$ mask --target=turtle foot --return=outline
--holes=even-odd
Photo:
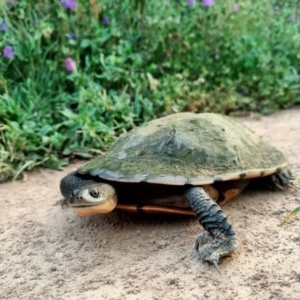
[[[219,272],[218,263],[221,257],[229,255],[237,248],[237,244],[236,235],[226,235],[228,236],[223,235],[215,236],[207,231],[200,233],[196,240],[195,247],[198,253],[200,258],[213,264]]]
[[[292,181],[293,177],[292,173],[287,169],[283,169],[285,170],[280,170],[271,176],[271,180],[272,186],[277,188],[281,190],[284,190],[286,187],[291,186]]]

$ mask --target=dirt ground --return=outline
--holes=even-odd
[[[79,164],[69,166],[63,171],[57,171],[42,169],[29,173],[22,181],[0,184],[0,299],[151,299],[155,300],[168,299],[176,300],[183,299],[300,299],[300,216],[283,227],[277,227],[281,220],[300,203],[300,192],[293,191],[279,192],[248,190],[225,206],[224,210],[229,217],[239,237],[239,249],[230,257],[223,258],[220,263],[221,275],[209,264],[200,261],[194,248],[194,241],[197,235],[202,229],[194,217],[157,217],[128,215],[114,212],[108,215],[100,215],[83,218],[77,216],[68,208],[64,209],[54,204],[60,199],[59,184],[61,177],[77,168]],[[300,178],[300,108],[294,108],[258,120],[247,116],[239,119],[286,154],[295,177]]]

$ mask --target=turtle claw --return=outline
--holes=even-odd
[[[61,199],[57,201],[56,201],[54,205],[60,205],[63,210],[66,205],[68,208],[68,200],[66,198],[62,198],[64,199]]]
[[[216,260],[212,260],[211,262],[214,266],[218,273],[221,275],[221,272],[219,268],[218,263]]]

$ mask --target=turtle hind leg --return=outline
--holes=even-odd
[[[271,183],[271,187],[273,188],[277,188],[278,189],[283,190],[289,186],[293,185],[292,184],[293,175],[289,169],[279,169],[277,172],[270,176]]]
[[[218,204],[209,197],[203,188],[199,187],[192,187],[187,190],[185,194],[187,200],[195,213],[198,220],[206,231],[199,235],[196,240],[196,249],[201,259],[205,260],[217,266],[220,257],[228,255],[236,249],[237,245],[236,235],[226,216],[222,211]]]

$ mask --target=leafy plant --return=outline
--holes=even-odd
[[[153,0],[143,1],[116,0],[88,1],[81,0],[45,1],[30,1],[21,0],[0,2],[0,92],[0,179],[16,178],[24,171],[40,165],[58,169],[75,156],[86,157],[105,150],[114,140],[116,136],[137,125],[158,116],[185,110],[227,113],[238,111],[254,111],[265,114],[300,103],[299,76],[300,68],[298,63],[300,50],[299,28],[300,24],[298,6],[292,1],[283,2],[262,0],[257,2],[246,0],[237,3],[233,1],[186,1],[182,0],[164,1]]]

